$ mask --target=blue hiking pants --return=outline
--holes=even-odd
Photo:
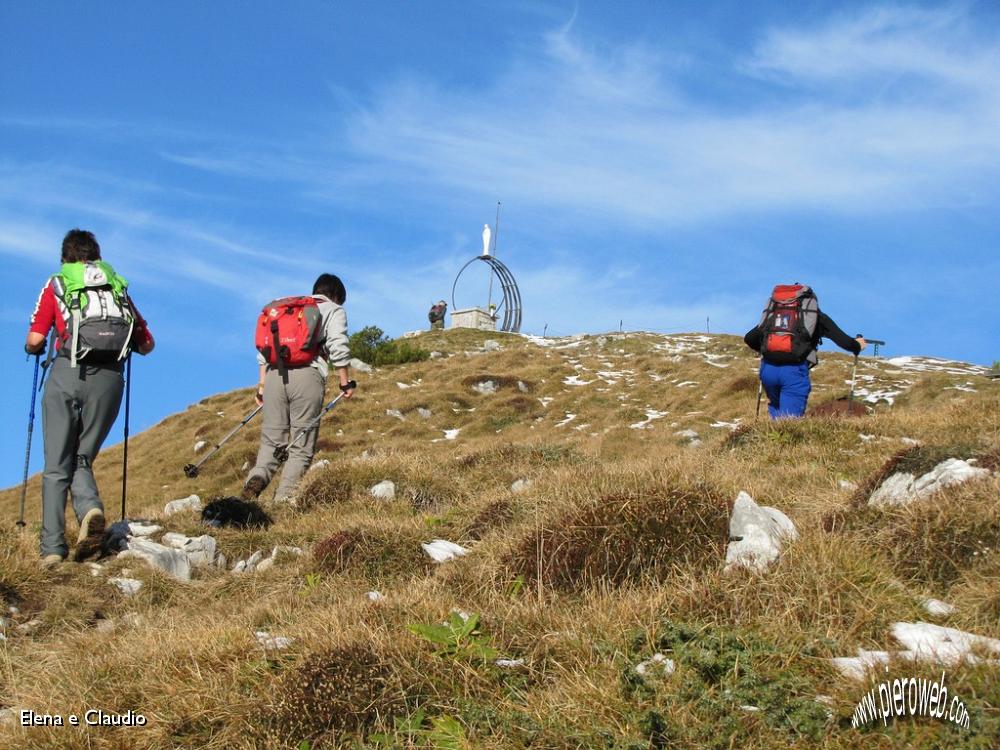
[[[779,365],[763,361],[760,368],[760,378],[768,398],[768,409],[771,419],[802,417],[805,413],[807,402],[811,389],[808,363]]]

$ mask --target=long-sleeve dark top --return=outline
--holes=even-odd
[[[819,345],[821,338],[828,338],[841,348],[855,354],[860,354],[861,347],[857,340],[843,332],[829,316],[820,311],[813,341],[813,350]],[[760,352],[763,341],[762,332],[758,324],[744,335],[744,341],[753,350]]]

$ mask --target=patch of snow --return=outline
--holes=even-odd
[[[495,666],[502,668],[507,668],[507,669],[523,667],[525,664],[524,658],[510,659],[499,658],[494,661]]]
[[[470,551],[459,545],[443,539],[435,539],[428,543],[422,543],[423,550],[436,562],[441,563],[449,561],[465,555]]]
[[[405,416],[397,409],[386,409],[386,416],[392,417],[401,421],[405,421]]]
[[[728,422],[721,420],[719,420],[709,425],[710,428],[727,429],[733,431],[739,428],[742,418],[737,417],[733,422]]]
[[[580,380],[577,375],[573,375],[566,378],[562,381],[565,385],[576,386],[585,386],[590,384],[595,381],[586,381]]]
[[[567,412],[566,413],[565,419],[555,424],[556,427],[560,427],[564,426],[575,419],[577,415]]]
[[[642,421],[629,425],[630,429],[652,429],[651,423],[666,416],[669,412],[662,412],[648,408],[645,413],[646,415],[646,419]]]
[[[663,653],[655,653],[652,657],[637,664],[634,671],[639,675],[643,677],[656,673],[666,676],[674,673],[676,666],[674,660],[667,658]]]
[[[897,622],[892,625],[891,632],[894,638],[907,648],[916,660],[953,665],[965,660],[975,663],[980,660],[973,654],[974,649],[1000,655],[1000,640],[928,623],[921,622],[915,623]]]
[[[676,384],[676,387],[680,388],[685,387],[694,387],[700,384],[696,381],[684,381]]]

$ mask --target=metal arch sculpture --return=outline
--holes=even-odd
[[[487,263],[500,283],[502,294],[502,299],[494,314],[499,315],[503,310],[503,321],[498,330],[502,332],[515,333],[520,332],[522,310],[520,291],[512,274],[506,266],[494,256],[487,254],[476,257],[466,263],[460,270],[454,280],[451,298],[453,310],[457,309],[455,302],[455,292],[459,279],[464,271],[473,263],[480,261]]]

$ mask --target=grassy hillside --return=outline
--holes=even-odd
[[[330,463],[310,472],[295,505],[268,506],[277,523],[265,531],[212,530],[230,564],[256,551],[291,544],[306,551],[255,574],[200,568],[191,583],[177,582],[135,560],[103,560],[100,570],[68,563],[48,573],[37,567],[38,476],[29,485],[29,534],[16,535],[18,490],[0,492],[0,597],[19,608],[0,647],[0,706],[54,714],[136,711],[149,719],[144,728],[0,727],[1,746],[60,748],[480,747],[485,748],[853,748],[863,741],[849,717],[869,685],[842,678],[827,661],[863,649],[896,649],[888,630],[894,621],[929,621],[1000,638],[1000,480],[993,478],[949,488],[911,506],[873,510],[864,501],[889,460],[919,472],[946,457],[971,458],[1000,471],[1000,385],[972,366],[929,360],[861,360],[858,382],[873,411],[855,419],[814,418],[774,425],[754,421],[756,362],[738,338],[725,336],[621,334],[552,340],[448,330],[421,335],[415,342],[444,356],[359,376],[357,396],[326,417],[317,458]],[[198,440],[219,440],[253,405],[247,389],[206,399],[130,440],[129,517],[159,519],[165,502],[197,492],[203,499],[237,493],[260,426],[252,422],[190,481],[181,472]],[[905,720],[867,734],[878,747],[990,747],[1000,733],[1000,674],[994,666],[947,667],[947,685],[967,703],[973,720],[969,730],[926,720]],[[790,515],[801,535],[766,573],[723,572],[730,507],[740,490]],[[828,352],[814,375],[813,406],[847,395],[852,358]],[[118,446],[101,455],[95,469],[115,518],[122,455]],[[420,548],[436,537],[470,548],[465,558],[437,565]],[[196,535],[206,531],[192,512],[161,520],[166,529]],[[125,570],[146,585],[130,599],[107,581]],[[892,676],[940,676],[940,667],[893,663]],[[656,652],[675,660],[673,674],[635,668]],[[932,618],[920,604],[928,596],[956,605],[952,615]],[[387,478],[397,486],[395,500],[374,500],[368,488]],[[293,639],[285,649],[263,647],[255,630]],[[502,351],[481,351],[487,337],[501,343]],[[454,633],[427,627],[451,620]]]

